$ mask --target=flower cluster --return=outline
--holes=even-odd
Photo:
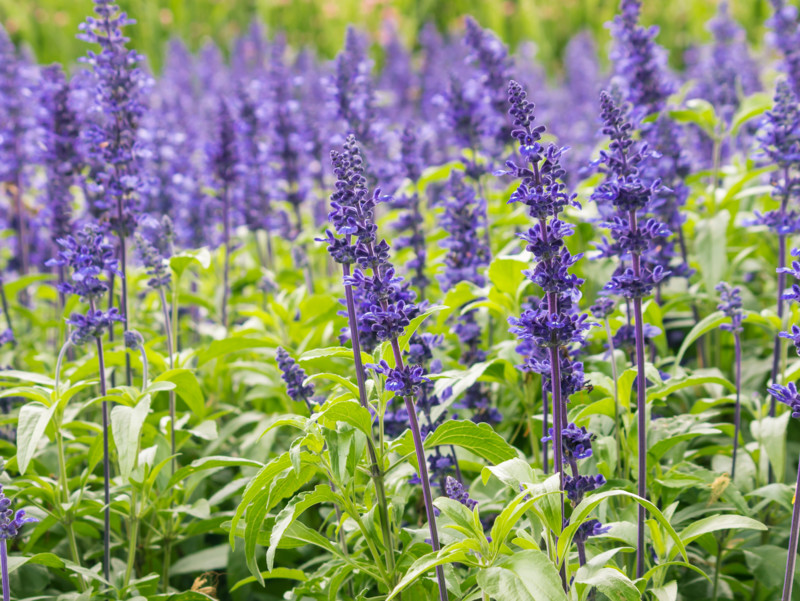
[[[782,0],[771,0],[774,12],[771,18],[766,22],[773,30],[772,43],[783,55],[782,69],[787,75],[795,94],[800,95],[800,21],[797,7]]]
[[[605,174],[605,179],[592,194],[592,199],[599,205],[601,213],[609,216],[605,224],[614,239],[613,245],[605,241],[599,246],[601,256],[608,257],[617,256],[620,260],[620,265],[605,288],[608,292],[628,298],[641,298],[650,294],[655,286],[670,273],[661,265],[656,265],[651,269],[638,263],[640,257],[648,252],[654,245],[654,240],[669,236],[669,230],[657,220],[645,217],[655,193],[660,187],[658,180],[646,185],[639,175],[639,165],[650,156],[647,144],[634,142],[631,134],[632,126],[627,119],[627,106],[619,107],[610,94],[603,91],[600,100],[604,134],[610,138],[609,149],[600,151],[601,172]],[[625,260],[631,260],[633,267],[625,267]]]
[[[468,509],[472,510],[479,504],[475,500],[470,498],[468,491],[464,488],[463,484],[454,478],[447,476],[445,483],[445,487],[446,495],[451,499],[459,502],[467,507]]]
[[[80,27],[79,39],[100,46],[100,52],[89,51],[83,61],[93,68],[95,92],[93,101],[98,118],[90,122],[84,130],[86,146],[93,164],[93,177],[97,189],[94,198],[95,213],[111,212],[111,223],[123,237],[133,230],[139,208],[137,195],[140,184],[138,158],[136,152],[137,130],[145,110],[144,98],[152,80],[138,65],[145,59],[135,51],[125,48],[129,39],[123,35],[123,28],[134,23],[112,0],[94,0],[96,17],[88,17]]]
[[[72,272],[71,281],[65,281],[58,286],[59,291],[65,294],[75,294],[90,304],[90,310],[85,314],[73,313],[66,323],[74,328],[70,338],[74,344],[81,345],[96,337],[100,336],[117,321],[124,321],[116,308],[103,311],[95,308],[96,300],[108,291],[108,283],[102,276],[117,272],[117,262],[114,249],[105,239],[105,235],[98,226],[88,225],[75,237],[71,236],[57,241],[61,249],[55,258],[48,261],[48,265],[71,268]]]
[[[139,221],[137,234],[135,239],[140,258],[150,278],[147,283],[152,289],[166,288],[170,285],[171,274],[168,262],[173,253],[174,232],[171,219],[165,214],[160,221],[149,215],[143,215]]]
[[[772,196],[781,203],[779,208],[764,214],[757,213],[751,224],[765,226],[780,236],[794,234],[800,231],[800,214],[794,210],[789,210],[788,205],[790,199],[797,198],[800,193],[800,182],[794,172],[800,165],[800,105],[796,94],[786,80],[779,80],[776,89],[773,108],[765,113],[758,136],[758,141],[761,154],[768,162],[777,166],[777,170],[771,173]]]
[[[401,160],[404,176],[408,180],[410,187],[409,191],[395,197],[393,204],[404,211],[393,225],[396,232],[409,234],[396,239],[395,248],[399,250],[405,248],[411,249],[412,257],[405,265],[406,269],[412,274],[409,281],[414,286],[420,291],[420,297],[424,298],[425,288],[431,283],[425,272],[427,257],[426,243],[424,231],[424,219],[421,209],[421,200],[418,188],[418,183],[422,173],[422,166],[423,162],[419,140],[413,128],[409,125],[404,128],[401,138]]]
[[[42,72],[44,88],[42,102],[48,109],[41,114],[43,137],[42,161],[46,167],[46,181],[45,188],[50,234],[54,242],[69,235],[71,231],[72,211],[73,213],[71,186],[79,183],[83,160],[79,148],[80,126],[78,118],[69,103],[71,87],[59,65],[52,65]]]
[[[23,510],[19,510],[15,513],[11,507],[12,501],[4,494],[2,485],[0,485],[0,539],[9,539],[14,538],[18,535],[25,524],[32,523],[37,523],[39,520],[33,517],[26,517],[26,512]]]
[[[616,76],[623,84],[625,97],[635,108],[636,121],[650,114],[659,112],[665,105],[666,98],[674,91],[674,85],[667,69],[666,60],[666,53],[654,40],[659,30],[657,26],[646,28],[639,24],[642,0],[621,0],[619,13],[610,25],[614,43],[611,54]]]
[[[311,404],[315,389],[312,384],[304,384],[307,376],[306,373],[287,352],[282,347],[278,347],[276,354],[276,359],[282,378],[286,384],[287,394],[293,401],[305,403],[310,412],[313,412]]]
[[[721,329],[734,333],[743,331],[742,323],[744,316],[743,305],[741,297],[741,289],[738,287],[733,287],[726,282],[721,282],[714,288],[720,295],[721,302],[717,305],[717,309],[721,311],[730,319],[730,323],[720,325]]]
[[[790,382],[786,385],[782,385],[774,383],[767,389],[774,399],[789,406],[792,410],[793,417],[800,418],[800,395],[794,382]],[[800,327],[793,325],[790,332],[781,332],[780,337],[792,340],[795,346],[796,351],[800,356]],[[780,271],[791,274],[796,280],[800,281],[800,261],[794,261],[791,268],[779,268]],[[800,303],[799,289],[796,283],[791,290],[786,292],[783,298],[796,303]],[[794,257],[800,258],[800,248],[796,248],[791,252]]]

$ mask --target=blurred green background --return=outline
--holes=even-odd
[[[532,40],[538,45],[540,59],[550,72],[557,70],[564,47],[572,35],[583,29],[591,29],[604,50],[610,37],[604,25],[617,11],[618,0],[241,0],[119,0],[122,7],[139,22],[128,30],[136,48],[147,55],[155,70],[160,67],[165,42],[172,36],[180,36],[194,49],[210,37],[224,47],[255,18],[261,19],[270,30],[285,30],[292,44],[316,46],[322,56],[333,57],[340,49],[347,24],[353,23],[378,35],[385,20],[392,20],[407,43],[414,43],[419,27],[431,20],[442,29],[460,27],[460,15],[471,14],[513,46],[524,40]],[[91,0],[0,0],[0,21],[16,41],[28,44],[41,62],[60,61],[69,64],[85,52],[86,45],[75,38],[78,25],[92,9]],[[687,47],[710,38],[704,26],[717,9],[718,0],[644,0],[644,22],[661,26],[660,42],[670,49],[670,61],[680,67]],[[733,14],[746,28],[750,42],[761,44],[765,20],[770,13],[768,0],[734,0],[729,3]]]

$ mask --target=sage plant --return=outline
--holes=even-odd
[[[360,348],[357,342],[358,328],[352,292],[352,288],[361,288],[371,305],[369,310],[359,318],[373,331],[380,342],[388,341],[391,347],[395,365],[390,367],[385,361],[371,367],[386,377],[386,389],[404,399],[414,444],[433,551],[440,549],[430,484],[415,399],[421,385],[428,380],[420,366],[405,365],[398,338],[403,334],[415,309],[412,296],[405,294],[401,278],[396,276],[394,267],[389,261],[389,245],[385,240],[377,241],[377,227],[374,221],[374,208],[382,198],[378,188],[369,196],[361,153],[353,136],[348,136],[341,152],[331,151],[334,172],[337,176],[336,191],[332,196],[329,220],[342,238],[338,238],[329,230],[324,241],[329,243],[328,249],[334,260],[342,264],[353,347],[362,406],[368,407],[363,369],[360,359]],[[436,567],[440,601],[447,601],[447,590],[442,566]],[[351,264],[358,264],[350,273]]]
[[[756,212],[754,220],[749,224],[763,226],[777,236],[778,243],[777,290],[777,315],[782,321],[785,313],[786,265],[786,253],[787,237],[800,232],[800,213],[795,207],[797,199],[800,194],[800,182],[796,173],[800,166],[800,109],[797,96],[786,80],[780,80],[777,84],[773,108],[765,113],[758,136],[758,141],[761,155],[778,168],[771,175],[772,197],[779,202],[778,208],[763,214]],[[781,369],[782,348],[780,336],[774,338],[771,381],[774,385],[778,382]],[[770,407],[770,416],[775,416],[776,402],[773,397]]]
[[[794,499],[787,558],[783,590],[781,601],[791,601],[800,528],[800,504]],[[800,392],[798,392],[796,382],[790,382],[785,385],[774,383],[767,388],[773,399],[787,405],[790,409],[794,418],[800,418]],[[792,262],[791,267],[779,269],[779,273],[789,273],[800,283],[800,248],[794,248],[791,254],[796,260]],[[800,327],[794,324],[789,332],[780,332],[781,337],[792,341],[798,355],[800,356]],[[800,285],[796,283],[782,295],[784,300],[800,304]],[[800,491],[800,464],[798,464],[796,491]]]
[[[110,331],[114,323],[124,320],[115,306],[104,311],[97,308],[97,301],[107,294],[109,286],[108,279],[111,274],[117,273],[118,265],[113,246],[106,241],[104,232],[97,226],[88,225],[75,237],[69,236],[58,241],[61,249],[56,257],[47,263],[52,266],[69,267],[72,271],[71,280],[60,284],[58,288],[61,293],[78,295],[82,301],[88,303],[90,309],[84,313],[73,313],[66,322],[72,329],[64,350],[68,345],[81,346],[93,340],[96,345],[99,366],[100,396],[105,399],[107,392],[103,343],[102,338],[105,332]],[[110,469],[109,442],[109,401],[102,400],[104,494],[104,576],[108,581],[110,573]]]
[[[128,308],[127,252],[126,241],[133,231],[139,208],[139,166],[135,148],[138,127],[145,110],[144,97],[151,85],[151,79],[139,65],[145,57],[125,47],[129,39],[123,35],[123,28],[134,23],[113,0],[94,0],[96,17],[88,17],[80,26],[79,40],[100,46],[99,54],[90,50],[82,60],[93,69],[95,90],[93,110],[100,116],[83,131],[93,167],[94,184],[97,189],[97,209],[108,213],[111,224],[119,240],[119,271],[122,287],[119,313],[125,330],[129,329]],[[130,386],[132,377],[129,359],[126,354],[126,383]]]
[[[605,173],[605,180],[592,192],[592,199],[608,211],[612,208],[616,213],[604,224],[611,232],[613,242],[604,241],[601,247],[601,256],[616,257],[621,263],[604,289],[611,294],[620,295],[633,305],[636,350],[638,429],[638,496],[646,498],[647,458],[647,441],[645,347],[642,301],[669,273],[660,265],[655,265],[652,270],[642,263],[642,258],[651,248],[655,239],[669,237],[670,231],[656,219],[647,217],[650,204],[660,182],[644,183],[639,174],[639,166],[651,157],[647,145],[633,140],[628,105],[618,106],[610,94],[603,91],[600,100],[603,134],[610,139],[609,149],[600,152],[601,172]],[[637,530],[637,577],[641,577],[645,568],[645,508],[639,504]]]
[[[541,289],[544,295],[538,305],[527,309],[518,317],[509,317],[510,329],[527,347],[530,353],[525,359],[525,369],[541,374],[547,382],[552,401],[553,427],[550,432],[554,451],[554,471],[559,472],[559,489],[565,490],[566,478],[563,467],[569,464],[570,458],[578,455],[575,424],[568,424],[566,404],[570,395],[583,388],[583,365],[570,357],[570,346],[584,344],[586,331],[592,326],[586,314],[580,313],[575,304],[583,281],[569,270],[583,255],[572,256],[564,241],[575,229],[561,219],[561,214],[569,206],[579,207],[574,195],[568,192],[564,183],[564,172],[559,163],[563,149],[553,144],[544,145],[540,143],[545,127],[535,125],[534,106],[519,83],[511,81],[508,87],[509,112],[513,125],[512,136],[516,141],[523,164],[507,161],[507,169],[497,174],[510,175],[519,180],[517,188],[511,195],[509,203],[521,203],[527,207],[527,213],[535,223],[528,231],[517,235],[526,243],[526,249],[533,254],[535,265],[524,273],[530,281]],[[563,587],[567,590],[567,582],[562,571]],[[564,520],[563,496],[561,502],[561,516]]]

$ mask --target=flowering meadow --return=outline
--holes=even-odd
[[[351,26],[335,59],[327,60],[256,22],[227,49],[208,43],[194,54],[177,38],[168,45],[158,72],[127,37],[138,25],[111,0],[93,0],[93,12],[75,33],[86,50],[76,65],[44,65],[0,28],[0,578],[4,600],[465,601],[799,600],[800,585],[794,587],[800,508],[796,503],[800,430],[800,220],[800,14],[788,1],[772,0],[764,39],[750,44],[723,2],[680,71],[670,67],[657,25],[641,17],[641,0],[621,0],[607,48],[585,32],[569,41],[560,74],[547,73],[529,42],[512,48],[469,16],[445,32],[426,25],[411,48],[390,28],[379,44]]]

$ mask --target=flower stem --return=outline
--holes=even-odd
[[[422,484],[423,498],[426,510],[433,551],[439,552],[440,548],[431,491],[430,482],[427,469],[427,463],[419,424],[417,419],[415,403],[413,397],[405,395],[404,400],[409,417],[409,423],[412,434],[419,471],[420,479]],[[448,595],[443,568],[440,564],[436,568],[436,572],[439,589],[439,601],[448,601]],[[392,338],[391,343],[397,369],[403,370],[403,359],[399,343],[396,338]]]
[[[104,496],[104,563],[103,567],[104,575],[107,582],[110,578],[110,469],[109,444],[109,403],[105,398],[107,394],[103,345],[101,337],[96,336],[96,342],[98,357],[98,367],[101,397],[105,397],[102,403],[103,450]],[[90,300],[91,311],[95,311],[95,301]]]
[[[128,588],[133,571],[136,555],[136,550],[138,534],[138,518],[136,510],[136,492],[134,488],[131,491],[131,503],[129,529],[128,536],[129,536],[128,553],[124,582],[124,586]]]
[[[734,419],[734,435],[732,456],[731,479],[734,481],[740,428],[741,416],[740,394],[741,390],[741,341],[739,333],[735,331],[734,335],[735,349],[735,377],[736,395]]]
[[[375,446],[371,438],[367,436],[367,448],[369,456],[371,476],[375,487],[378,504],[379,517],[386,551],[388,565],[390,572],[394,572],[395,561],[394,554],[394,545],[389,521],[388,504],[384,485],[382,468],[379,464]],[[368,409],[367,395],[365,381],[365,372],[361,356],[360,340],[358,331],[354,297],[351,286],[345,285],[346,304],[348,313],[348,319],[354,358],[359,395],[359,401],[362,407]],[[350,265],[342,263],[343,277],[346,278],[350,275]]]
[[[613,383],[614,407],[614,420],[616,432],[617,466],[617,472],[619,477],[623,477],[622,429],[621,425],[618,386],[618,377],[615,353],[615,348],[609,320],[607,317],[604,321],[611,360],[611,367]]]
[[[792,594],[792,590],[796,564],[796,559],[798,543],[798,532],[800,529],[800,502],[795,498],[793,505],[793,509],[787,560],[783,590],[782,601],[790,601]],[[800,465],[798,465],[798,471],[797,482],[795,490],[795,497],[800,488]]]
[[[549,424],[548,405],[548,394],[544,377],[543,376],[541,381],[542,389],[543,418],[542,429],[542,438],[546,438],[548,435]],[[542,448],[542,453],[543,457],[542,461],[544,474],[549,474],[548,445],[544,444]],[[532,445],[533,443],[533,437],[532,439]]]
[[[10,589],[9,578],[8,561],[7,542],[5,538],[0,538],[0,569],[2,573],[2,585],[3,601],[10,601]]]

